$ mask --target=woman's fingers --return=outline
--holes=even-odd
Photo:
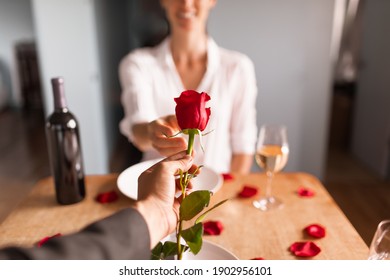
[[[187,145],[187,144],[184,138],[180,137],[177,137],[169,138],[165,136],[157,136],[159,137],[154,137],[152,140],[152,145],[159,148],[165,148],[180,147],[182,151],[183,150],[186,149]]]
[[[158,119],[150,123],[149,130],[149,137],[151,141],[153,147],[163,155],[168,156],[176,153],[183,150],[187,149],[187,141],[182,137],[169,137],[176,134],[180,130],[177,126],[176,117],[172,116],[166,116],[168,117]]]

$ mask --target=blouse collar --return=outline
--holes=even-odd
[[[211,83],[211,81],[214,76],[214,74],[217,70],[220,60],[220,56],[219,49],[217,45],[213,39],[208,35],[207,42],[207,67],[206,72],[203,78],[198,87],[198,91],[203,91],[208,89],[206,89]],[[171,37],[167,36],[157,47],[159,60],[164,64],[170,69],[177,71],[176,67],[174,63],[172,53],[170,47],[170,43]]]

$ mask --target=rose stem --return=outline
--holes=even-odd
[[[181,261],[182,257],[183,250],[180,242],[181,238],[182,225],[182,221],[179,217],[179,226],[177,236],[178,257],[179,261],[180,259]],[[192,153],[195,135],[195,131],[190,129],[188,132],[189,137],[188,140],[188,144],[186,153],[187,155],[191,155]],[[184,174],[184,188],[181,188],[184,190],[182,194],[182,199],[184,199],[186,195],[186,189],[189,182],[188,181],[188,172],[187,170]]]

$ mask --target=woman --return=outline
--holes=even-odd
[[[195,143],[196,163],[208,166],[219,172],[236,172],[245,173],[249,172],[252,164],[256,138],[256,113],[255,108],[257,89],[253,64],[249,58],[243,54],[218,47],[212,38],[207,34],[206,25],[209,13],[216,4],[217,0],[160,0],[170,25],[170,34],[164,41],[154,48],[141,48],[130,53],[121,61],[119,72],[122,89],[122,103],[126,114],[120,125],[121,132],[138,148],[142,151],[144,160],[170,155],[186,148],[186,139],[181,137],[168,138],[164,135],[173,135],[180,130],[174,115],[175,104],[174,99],[184,90],[193,89],[199,92],[206,92],[212,97],[208,104],[211,108],[211,117],[205,132],[215,130],[202,139],[205,153],[201,151],[199,143]]]

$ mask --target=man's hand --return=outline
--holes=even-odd
[[[174,197],[178,189],[175,180],[175,175],[177,175],[179,170],[186,171],[195,169],[196,167],[192,165],[193,158],[182,151],[159,162],[148,169],[141,174],[138,180],[138,200],[136,207],[140,213],[144,216],[150,232],[151,242],[151,249],[160,240],[167,235],[173,232],[176,227],[179,211],[179,199]]]

